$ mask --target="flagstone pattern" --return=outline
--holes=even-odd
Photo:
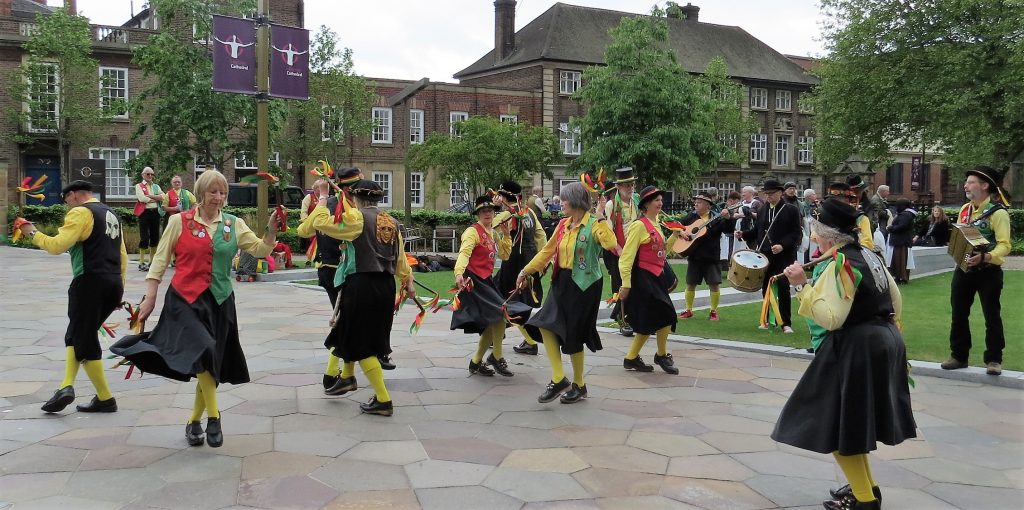
[[[682,374],[626,372],[620,367],[629,339],[603,332],[604,351],[586,354],[589,399],[573,405],[535,401],[550,375],[545,357],[516,355],[511,348],[521,337],[510,328],[505,351],[515,378],[469,376],[466,366],[477,338],[449,331],[447,312],[429,316],[417,337],[407,334],[413,307],[405,307],[396,318],[392,343],[398,370],[384,373],[396,407],[393,418],[361,415],[357,405],[373,394],[357,369],[360,390],[343,397],[324,397],[320,383],[327,355],[322,345],[331,308],[320,289],[277,283],[236,283],[242,341],[253,382],[219,389],[225,441],[222,448],[187,447],[182,432],[194,397],[194,386],[136,373],[126,381],[123,368],[106,371],[120,408],[116,414],[88,415],[69,409],[52,416],[38,410],[62,378],[69,260],[35,251],[0,247],[6,271],[0,275],[0,454],[0,509],[202,509],[251,508],[342,509],[365,508],[412,509],[740,509],[819,508],[829,489],[846,483],[831,457],[780,445],[768,437],[786,397],[808,363],[802,360],[680,342],[669,344]],[[1024,407],[1021,390],[921,376],[912,392],[920,437],[897,447],[881,446],[872,456],[874,474],[882,486],[886,508],[1000,510],[1019,509],[1024,498]],[[143,275],[130,272],[126,298],[137,302],[143,293]],[[93,390],[83,371],[75,384],[79,403],[87,402]],[[123,311],[110,317],[125,333]],[[653,341],[641,354],[652,357]]]

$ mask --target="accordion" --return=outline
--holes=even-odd
[[[948,246],[948,253],[953,259],[955,265],[965,272],[971,269],[967,263],[967,259],[971,256],[979,252],[986,251],[985,249],[989,243],[976,227],[966,224],[952,224],[950,239]]]

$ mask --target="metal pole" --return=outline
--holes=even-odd
[[[269,41],[270,37],[269,16],[269,0],[258,0],[257,53],[256,65],[257,95],[257,167],[259,172],[267,172],[269,156],[269,96]],[[260,179],[258,183],[256,225],[251,227],[261,238],[265,231],[268,220],[268,184],[266,180]]]

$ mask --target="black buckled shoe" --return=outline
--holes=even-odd
[[[367,403],[360,404],[360,408],[363,413],[385,416],[393,416],[393,404],[391,401],[385,402],[381,402],[377,400],[376,396],[373,396]]]
[[[523,342],[518,345],[513,347],[514,352],[519,354],[530,355],[538,355],[538,348],[537,344],[530,345],[529,343],[524,340]]]
[[[661,367],[663,370],[665,372],[672,375],[679,375],[679,369],[674,366],[674,361],[671,353],[667,353],[664,357],[657,354],[654,357],[654,363]]]
[[[323,376],[323,386],[326,394],[331,387],[335,385],[340,378],[340,374],[339,376],[333,376],[325,374]]]
[[[357,382],[355,376],[344,378],[339,376],[333,386],[325,390],[325,394],[335,396],[343,395],[358,389]]]
[[[560,397],[560,402],[563,404],[570,404],[575,403],[587,397],[587,389],[585,385],[579,387],[576,383],[572,383],[571,389]]]
[[[206,441],[209,446],[215,448],[222,446],[223,442],[223,436],[220,418],[214,418],[210,417],[207,422],[206,433]]]
[[[624,358],[623,363],[623,367],[628,370],[632,369],[641,372],[652,372],[654,369],[654,367],[645,363],[641,357],[637,356],[636,358],[632,359]]]
[[[634,335],[634,331],[632,327],[627,323],[623,323],[619,329],[620,335],[627,337],[631,337]]]
[[[389,356],[378,356],[378,360],[383,370],[393,370],[397,367],[391,360]]]
[[[44,412],[51,413],[59,412],[72,403],[75,398],[75,394],[73,386],[66,386],[66,387],[58,389],[54,394],[41,408]]]
[[[508,369],[507,361],[503,358],[499,359],[494,358],[493,354],[489,354],[487,359],[487,363],[491,365],[494,371],[499,374],[506,377],[510,377],[514,376],[514,373]]]
[[[859,502],[851,493],[837,500],[829,500],[822,503],[823,507],[827,510],[881,510],[881,500],[876,498],[875,500],[868,502]]]
[[[205,438],[204,435],[204,431],[199,421],[192,421],[186,424],[185,433],[186,442],[191,446],[201,446],[204,442]]]
[[[115,398],[112,397],[106,400],[99,400],[97,396],[94,396],[88,404],[76,406],[79,412],[92,413],[96,412],[105,413],[117,412],[117,406]]]
[[[494,371],[485,364],[483,362],[477,363],[471,360],[469,366],[469,372],[472,374],[479,374],[485,376],[494,376]]]
[[[840,500],[845,497],[852,496],[852,488],[848,483],[838,489],[830,489],[829,492],[833,500]],[[872,491],[875,498],[881,502],[882,496],[879,486],[873,486]]]
[[[543,403],[551,402],[560,396],[569,389],[571,384],[569,380],[563,377],[562,380],[556,383],[552,381],[548,384],[546,389],[538,398],[538,402]]]

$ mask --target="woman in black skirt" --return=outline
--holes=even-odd
[[[501,267],[495,278],[500,294],[506,298],[515,292],[518,274],[548,240],[538,218],[532,208],[521,204],[521,185],[513,181],[506,181],[499,186],[493,201],[504,209],[494,219],[495,226],[508,224],[509,237],[513,240],[509,257],[502,262]],[[531,276],[530,286],[515,295],[510,299],[527,304],[531,309],[539,308],[543,299],[543,290],[540,274]],[[525,340],[513,349],[517,353],[534,355],[538,353],[537,342],[540,338],[540,332],[536,327],[516,324]],[[499,236],[504,234],[499,229]]]
[[[253,233],[243,220],[221,211],[227,202],[228,184],[222,173],[207,169],[195,183],[198,208],[172,216],[161,238],[147,277],[147,291],[140,306],[139,319],[144,322],[153,312],[160,283],[170,260],[176,260],[176,270],[167,291],[159,322],[152,331],[123,338],[110,347],[111,352],[123,356],[142,371],[185,382],[194,377],[198,380],[193,412],[185,428],[186,441],[194,447],[204,442],[204,429],[199,423],[205,410],[208,418],[205,439],[210,447],[219,447],[224,442],[216,396],[216,386],[221,383],[241,384],[250,381],[246,361],[239,340],[230,265],[237,250],[241,249],[259,258],[268,256],[276,244],[278,217],[276,212],[271,216],[266,233],[262,240]]]
[[[561,403],[574,403],[588,395],[583,376],[584,366],[583,346],[595,352],[603,347],[596,329],[597,315],[603,287],[602,249],[613,251],[617,254],[621,252],[613,232],[604,217],[605,196],[599,195],[595,214],[591,214],[591,195],[581,183],[575,182],[562,187],[560,191],[561,208],[567,215],[556,228],[554,233],[537,255],[518,275],[517,286],[522,287],[529,276],[541,272],[553,258],[554,269],[548,298],[538,312],[529,319],[528,325],[538,327],[552,367],[552,378],[546,389],[537,399],[544,404],[561,396]],[[561,352],[570,355],[573,371],[572,383],[565,377],[561,359]]]
[[[477,349],[469,364],[469,373],[493,377],[495,372],[507,377],[513,376],[502,354],[502,345],[506,323],[506,314],[515,321],[528,317],[531,309],[526,303],[511,299],[503,305],[507,297],[499,291],[493,276],[496,257],[507,259],[513,246],[507,221],[498,227],[504,235],[497,238],[492,227],[496,207],[490,196],[485,195],[476,198],[474,212],[479,220],[462,233],[459,254],[454,271],[460,306],[452,315],[451,330],[461,329],[466,333],[480,335]],[[489,347],[492,351],[485,363],[483,357]]]
[[[901,294],[879,255],[857,243],[857,211],[851,206],[836,200],[825,200],[813,230],[823,253],[837,247],[836,254],[812,286],[808,284],[803,268],[796,262],[783,272],[794,287],[800,305],[799,314],[810,319],[828,331],[815,356],[784,407],[772,435],[776,441],[819,453],[832,453],[850,484],[831,493],[835,499],[823,502],[826,509],[880,509],[881,494],[871,474],[867,453],[875,449],[878,441],[888,445],[896,445],[916,435],[909,391],[906,349],[899,329]]]
[[[674,332],[677,320],[675,309],[664,281],[666,271],[671,272],[671,268],[666,265],[666,252],[675,240],[675,233],[666,241],[658,223],[658,216],[662,211],[663,192],[652,186],[647,186],[640,192],[639,209],[642,214],[638,220],[630,223],[626,235],[626,242],[619,260],[619,270],[623,283],[618,291],[626,319],[636,333],[630,349],[623,361],[624,368],[644,372],[651,372],[653,367],[644,363],[638,354],[652,333],[657,335],[657,353],[653,360],[666,372],[672,374],[680,373],[667,349],[667,341],[670,330]]]

